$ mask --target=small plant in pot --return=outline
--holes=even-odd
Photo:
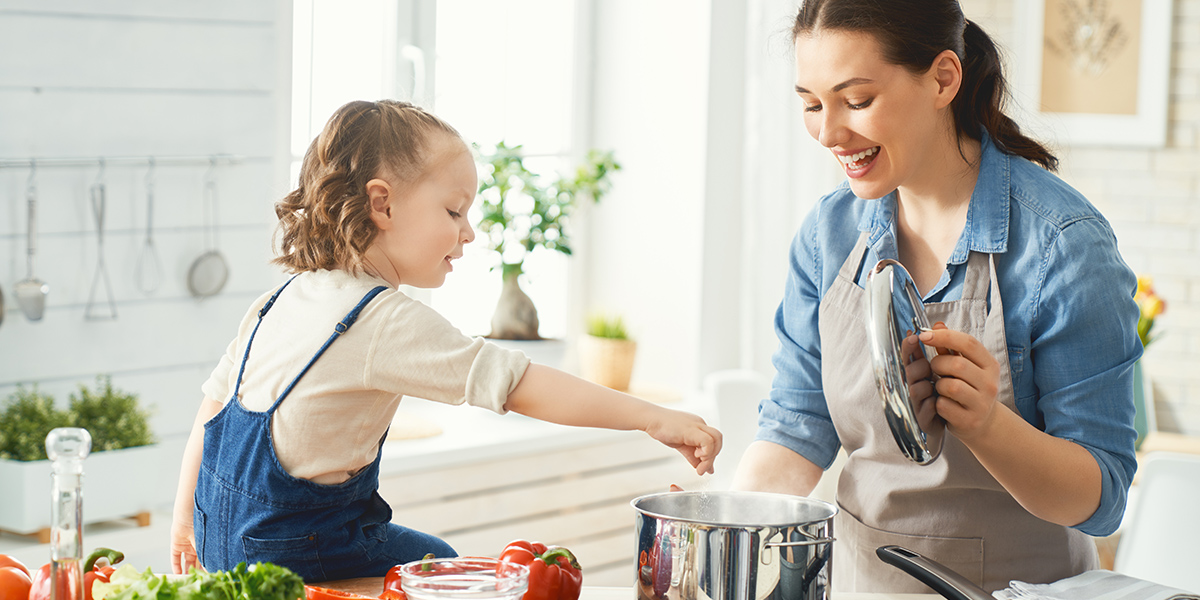
[[[478,193],[482,216],[478,228],[498,258],[503,281],[502,291],[492,320],[490,338],[514,340],[540,340],[539,324],[536,307],[519,285],[526,257],[539,249],[557,251],[570,256],[573,252],[568,224],[573,211],[586,197],[597,203],[611,188],[611,174],[620,169],[611,152],[590,151],[571,177],[550,178],[533,172],[525,166],[521,146],[508,146],[501,141],[491,153],[481,156],[482,176]]]
[[[77,394],[72,392],[67,409],[58,408],[53,397],[40,391],[36,386],[28,388],[21,386],[0,405],[0,478],[7,486],[4,494],[0,494],[0,530],[24,534],[36,534],[43,543],[49,539],[50,514],[46,507],[50,489],[49,482],[50,464],[46,457],[45,440],[51,430],[58,427],[80,427],[88,430],[92,438],[92,453],[85,461],[85,519],[89,522],[134,516],[148,524],[149,511],[169,497],[171,487],[161,485],[163,460],[150,428],[148,412],[139,406],[137,396],[114,388],[109,377],[100,376],[92,389],[80,384]]]
[[[593,314],[587,320],[587,335],[580,339],[579,344],[580,367],[584,378],[616,390],[625,391],[629,389],[637,349],[636,341],[629,338],[622,317]]]

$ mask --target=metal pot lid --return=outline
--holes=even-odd
[[[866,288],[868,337],[874,376],[883,406],[885,419],[902,453],[911,460],[922,465],[931,464],[941,453],[945,432],[945,422],[935,411],[935,396],[912,399],[905,375],[905,364],[900,351],[901,341],[909,329],[915,332],[931,329],[924,306],[911,278],[902,264],[892,259],[885,259],[878,262],[869,274]],[[920,345],[927,358],[933,358],[933,349]]]

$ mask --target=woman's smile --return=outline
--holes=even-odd
[[[845,151],[841,150],[832,150],[848,176],[853,179],[857,179],[866,175],[874,164],[879,155],[881,150],[881,146],[873,146],[865,149]]]

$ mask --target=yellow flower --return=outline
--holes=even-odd
[[[1139,276],[1137,282],[1137,289],[1134,298],[1140,309],[1139,321],[1137,327],[1139,336],[1144,347],[1156,338],[1149,335],[1154,323],[1155,318],[1165,312],[1165,301],[1154,292],[1153,285],[1153,279],[1148,276]]]

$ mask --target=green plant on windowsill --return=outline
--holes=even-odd
[[[597,203],[610,190],[612,174],[621,169],[611,152],[591,150],[572,176],[552,178],[531,171],[525,165],[521,145],[509,146],[500,141],[492,152],[481,156],[481,182],[478,190],[479,204],[482,214],[478,227],[488,246],[496,254],[503,279],[502,291],[491,322],[492,330],[488,337],[515,340],[541,340],[536,306],[520,287],[519,278],[524,271],[524,262],[530,254],[540,249],[557,251],[570,256],[573,252],[569,228],[570,215],[585,198]]]
[[[598,313],[589,316],[587,320],[587,333],[594,337],[608,339],[627,340],[628,336],[622,316],[609,316]]]
[[[598,313],[594,313],[587,318],[587,335],[579,339],[579,352],[581,373],[585,379],[622,391],[629,389],[636,353],[637,343],[629,337],[623,318],[618,315],[611,316]]]
[[[0,458],[21,461],[45,460],[45,437],[55,427],[83,427],[92,435],[92,451],[97,452],[149,445],[155,442],[149,426],[149,413],[140,407],[136,395],[115,389],[109,376],[98,376],[94,390],[80,384],[78,394],[71,393],[69,406],[66,410],[58,409],[52,396],[40,393],[35,385],[30,390],[21,386],[9,397],[0,411]]]

